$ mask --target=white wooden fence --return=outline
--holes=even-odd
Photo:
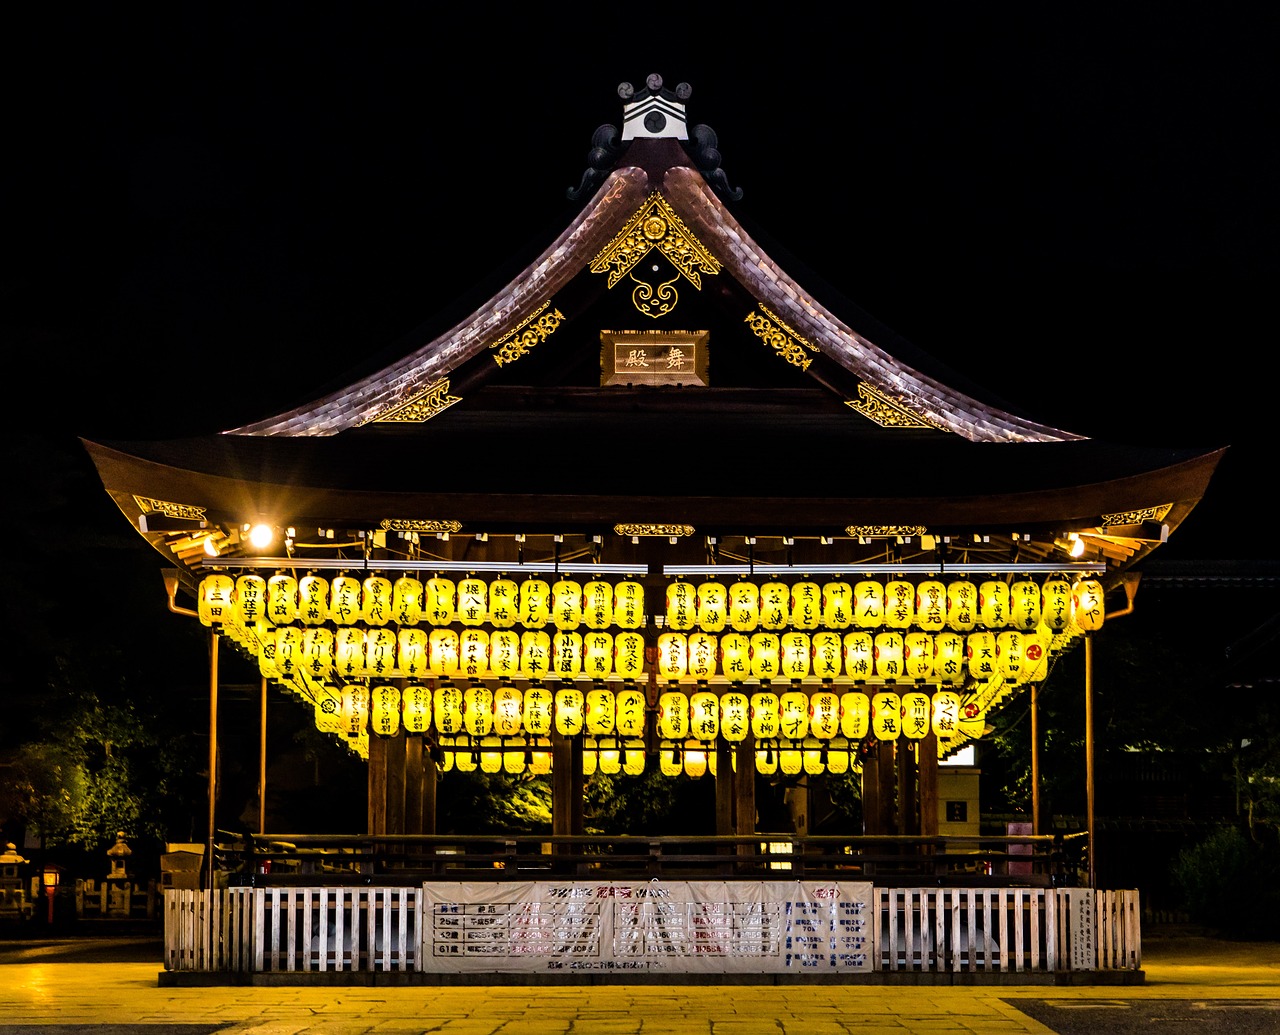
[[[879,972],[1039,974],[1096,970],[1137,970],[1141,968],[1140,909],[1138,891],[1091,891],[1087,889],[878,887],[872,944],[878,947],[874,969]],[[422,889],[414,887],[284,887],[219,889],[214,891],[169,890],[165,892],[165,970],[258,974],[423,971]]]

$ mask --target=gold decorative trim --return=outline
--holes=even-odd
[[[154,513],[173,518],[192,520],[205,520],[207,511],[206,507],[169,502],[153,498],[133,495],[135,502],[142,512],[148,514]]]
[[[380,521],[380,528],[389,531],[435,532],[447,532],[452,533],[460,531],[463,523],[455,520],[399,519],[388,518]]]
[[[761,312],[752,311],[744,318],[750,330],[767,345],[773,348],[775,353],[790,364],[806,371],[812,362],[805,352],[805,348],[816,353],[818,349],[797,333],[764,306],[760,305]]]
[[[496,350],[493,358],[500,367],[524,356],[558,329],[565,319],[564,314],[557,309],[549,313],[545,312],[551,304],[548,299],[516,327],[490,344],[488,348]]]
[[[614,532],[621,536],[659,536],[663,537],[680,536],[685,537],[693,535],[695,531],[693,526],[685,524],[627,523],[619,523],[614,526]]]
[[[414,394],[405,401],[360,423],[423,423],[454,404],[461,401],[461,397],[450,395],[450,379],[441,377]]]
[[[930,427],[942,429],[935,423],[924,418],[910,410],[899,400],[892,399],[876,388],[865,382],[859,382],[858,389],[860,400],[846,400],[846,405],[882,427],[899,428],[925,428]]]
[[[653,384],[708,386],[708,331],[622,331],[601,330],[601,385]]]
[[[1162,522],[1172,508],[1172,503],[1131,511],[1102,515],[1101,527],[1120,525],[1136,525],[1146,521]]]
[[[845,528],[846,534],[852,537],[866,538],[909,537],[919,537],[927,534],[927,526],[919,525],[850,525]]]
[[[679,216],[661,194],[655,191],[607,246],[603,248],[591,262],[590,269],[594,274],[608,272],[608,288],[612,288],[632,271],[652,250],[657,249],[696,289],[701,290],[701,274],[716,275],[720,270],[719,262],[685,225]]]

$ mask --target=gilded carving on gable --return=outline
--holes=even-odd
[[[403,519],[390,518],[381,520],[380,527],[385,530],[390,531],[444,533],[452,533],[460,531],[462,527],[461,522],[454,520],[414,519]]]
[[[846,535],[859,538],[919,537],[927,533],[926,527],[922,525],[852,525],[845,528]]]
[[[939,427],[936,423],[920,416],[909,409],[899,400],[892,399],[866,382],[858,382],[859,400],[846,400],[846,405],[882,427],[895,428],[914,428]]]
[[[146,514],[159,514],[167,517],[190,520],[202,520],[206,519],[207,507],[176,503],[138,495],[134,495],[134,499],[140,511]]]
[[[817,347],[796,332],[768,308],[761,304],[758,312],[750,312],[745,319],[751,331],[782,358],[790,364],[806,371],[811,363],[811,359],[804,351],[818,352]]]
[[[615,525],[614,532],[621,536],[655,536],[670,537],[675,536],[686,537],[692,535],[695,530],[692,525],[682,524],[640,523],[620,523]]]
[[[426,386],[403,402],[377,414],[360,423],[423,423],[462,399],[450,394],[450,379],[440,378]]]
[[[489,348],[495,350],[493,358],[500,367],[515,361],[528,353],[537,345],[544,341],[561,326],[565,318],[562,312],[557,309],[547,313],[550,304],[548,299],[515,328],[490,344]]]
[[[1164,520],[1172,508],[1172,503],[1151,507],[1136,510],[1102,515],[1101,526],[1134,525],[1149,521],[1159,522]]]

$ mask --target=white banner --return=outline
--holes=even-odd
[[[872,885],[866,882],[778,881],[675,881],[623,882],[569,881],[424,883],[423,970],[441,972],[788,973],[860,973],[872,971]]]

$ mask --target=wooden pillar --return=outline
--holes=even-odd
[[[407,784],[406,761],[406,748],[407,738],[402,727],[394,736],[385,740],[387,764],[386,791],[386,834],[402,834],[406,832],[406,798]]]
[[[422,757],[421,833],[433,835],[437,833],[437,811],[436,804],[439,773],[434,759],[424,745]]]
[[[904,739],[898,744],[897,761],[898,809],[899,831],[905,835],[918,835],[921,831],[917,778],[918,770],[916,750],[916,742]]]
[[[367,772],[367,833],[372,836],[380,836],[386,833],[387,775],[387,761],[386,742],[382,737],[370,736]]]
[[[1041,811],[1040,746],[1039,711],[1039,684],[1032,683],[1030,693],[1030,769],[1032,820],[1032,833],[1039,836],[1045,832]]]
[[[1093,650],[1093,632],[1085,632],[1085,738],[1086,760],[1086,822],[1088,853],[1088,887],[1096,887],[1095,784],[1095,756],[1093,706],[1094,689],[1093,682],[1094,665]]]
[[[735,810],[736,796],[735,785],[736,781],[732,763],[734,747],[722,738],[718,738],[714,748],[716,763],[715,790],[715,831],[717,835],[728,836],[736,833]]]
[[[897,818],[898,814],[898,796],[896,764],[896,741],[880,741],[876,748],[880,757],[878,769],[879,787],[879,809],[878,832],[884,834],[900,834]]]
[[[735,832],[739,835],[750,835],[756,833],[755,778],[756,773],[754,736],[748,731],[747,737],[736,745],[737,771],[735,775]]]
[[[932,731],[919,741],[917,770],[919,807],[920,833],[925,836],[937,836],[939,832],[938,761],[937,737]]]
[[[879,826],[882,814],[880,804],[879,761],[878,750],[872,750],[862,759],[861,782],[861,794],[863,813],[863,835],[877,835],[885,833]]]
[[[207,840],[205,861],[206,869],[205,889],[213,892],[215,885],[215,862],[214,857],[216,833],[217,771],[218,759],[218,688],[219,634],[214,628],[210,634],[209,661],[208,774]]]
[[[429,753],[424,750],[424,738],[418,734],[405,737],[404,790],[404,833],[415,835],[425,833],[423,826],[424,762],[431,764]]]
[[[573,737],[570,743],[570,759],[571,827],[570,834],[581,836],[584,832],[584,812],[585,778],[583,763],[583,741],[581,737]]]
[[[260,685],[260,720],[258,793],[259,801],[258,833],[265,833],[266,827],[267,771],[268,698],[268,681],[263,675]]]

